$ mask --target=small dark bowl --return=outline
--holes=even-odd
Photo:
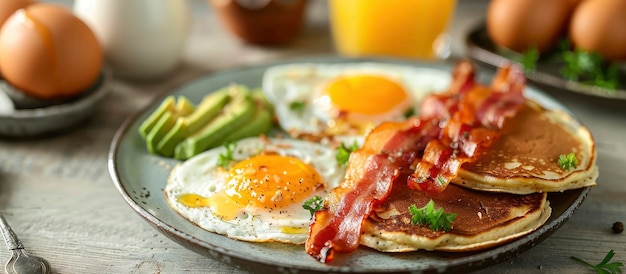
[[[4,114],[0,114],[0,136],[15,137],[37,136],[52,132],[60,131],[69,128],[90,117],[109,92],[112,80],[112,73],[109,69],[104,69],[96,82],[86,91],[80,96],[63,101],[54,101],[46,103],[29,98],[15,98],[19,93],[14,90],[14,87],[4,80],[0,80],[0,92],[3,92],[13,99],[17,101],[15,112]]]

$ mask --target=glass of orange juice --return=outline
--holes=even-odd
[[[446,58],[450,51],[450,43],[445,31],[454,13],[456,0],[396,0],[392,1],[380,0],[329,0],[331,26],[335,45],[339,53],[348,56],[388,56],[427,59]]]

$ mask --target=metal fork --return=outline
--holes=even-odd
[[[25,250],[23,245],[7,222],[3,215],[0,214],[0,230],[5,240],[8,249],[12,251],[12,255],[5,267],[6,272],[9,274],[46,274],[50,273],[50,264],[44,259],[30,254]]]

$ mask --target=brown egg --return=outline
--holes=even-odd
[[[597,52],[609,60],[626,59],[626,1],[622,0],[585,0],[574,11],[569,31],[570,39],[577,48],[588,51]]]
[[[488,33],[490,37],[497,45],[509,48],[522,53],[532,47],[536,47],[541,52],[545,52],[553,47],[560,37],[566,33],[569,18],[573,7],[580,0],[569,0],[565,1],[557,0],[492,0],[488,7],[486,20]]]
[[[32,4],[24,9],[19,10],[9,17],[0,31],[0,70],[7,81],[28,95],[39,98],[52,98],[67,97],[79,94],[87,89],[96,81],[103,64],[103,52],[101,46],[92,31],[66,7],[58,4]]]
[[[4,23],[13,13],[19,9],[23,8],[36,2],[29,0],[1,0],[0,3],[0,28]]]

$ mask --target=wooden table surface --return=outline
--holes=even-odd
[[[205,1],[189,0],[193,16],[192,27],[184,57],[184,64],[172,74],[159,80],[139,82],[116,79],[110,96],[92,118],[75,129],[43,138],[19,139],[0,139],[0,209],[30,252],[48,259],[52,266],[53,273],[248,273],[236,268],[199,255],[178,245],[159,233],[132,211],[115,188],[107,170],[107,155],[113,135],[124,120],[153,101],[155,97],[198,75],[233,67],[250,65],[302,56],[334,54],[329,34],[325,1],[313,1],[309,7],[307,23],[300,37],[288,47],[270,48],[245,45],[229,35],[219,24]],[[551,237],[512,260],[483,269],[478,273],[521,273],[534,272],[557,273],[591,273],[593,271],[573,262],[569,256],[577,256],[598,263],[611,248],[617,253],[614,260],[626,262],[626,233],[612,234],[611,225],[617,221],[626,222],[626,102],[596,99],[567,92],[547,89],[547,91],[570,109],[592,132],[597,143],[600,174],[598,182],[577,212]],[[460,1],[451,30],[453,41],[453,54],[459,58],[464,55],[464,37],[469,28],[483,18],[487,0],[477,1]],[[0,245],[0,263],[7,261],[11,254]],[[58,1],[71,7],[72,1]]]

